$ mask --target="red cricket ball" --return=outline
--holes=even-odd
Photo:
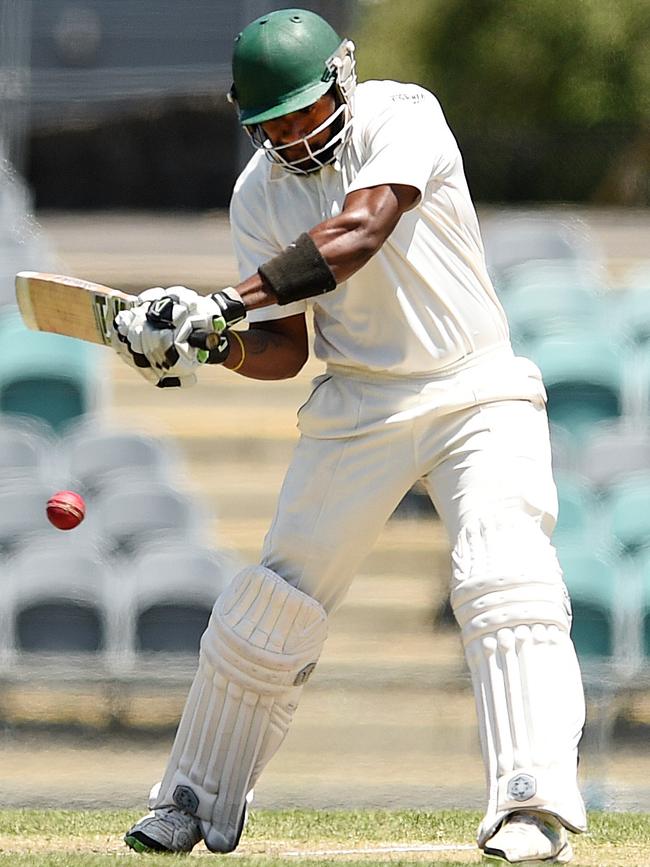
[[[85,503],[83,498],[75,492],[66,490],[57,492],[48,500],[46,510],[49,521],[57,528],[63,530],[69,530],[78,526],[84,518],[85,514]]]

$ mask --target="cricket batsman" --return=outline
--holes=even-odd
[[[572,613],[551,538],[557,512],[543,384],[537,367],[512,353],[506,319],[487,274],[479,228],[457,145],[435,96],[419,86],[391,81],[356,82],[353,43],[342,38],[318,15],[299,9],[283,9],[254,20],[234,40],[232,100],[256,150],[236,184],[229,213],[241,282],[205,298],[184,287],[147,289],[139,305],[116,316],[114,346],[123,359],[161,388],[192,385],[204,362],[219,363],[242,376],[270,380],[294,377],[309,356],[306,315],[313,317],[316,356],[327,366],[298,415],[300,436],[258,564],[244,569],[218,599],[201,642],[198,670],[189,693],[163,780],[150,799],[151,812],[126,833],[126,844],[140,852],[187,852],[203,838],[209,851],[225,853],[237,848],[254,784],[286,736],[304,685],[316,667],[326,636],[328,618],[344,598],[357,569],[403,495],[421,478],[448,532],[453,550],[451,598],[473,683],[489,797],[477,840],[487,859],[508,864],[568,863],[573,855],[567,833],[586,830],[585,810],[577,784],[577,749],[585,718],[581,675],[569,632]],[[189,337],[194,330],[216,332],[213,349],[196,349]],[[246,319],[248,330],[232,328]]]

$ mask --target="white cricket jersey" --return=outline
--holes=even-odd
[[[460,362],[464,357],[509,344],[508,324],[487,273],[478,222],[465,179],[460,152],[435,96],[419,86],[389,81],[369,81],[356,86],[351,137],[338,164],[309,175],[292,174],[271,163],[262,152],[256,152],[236,183],[230,213],[234,246],[242,281],[255,272],[259,266],[315,225],[341,212],[346,193],[389,183],[413,186],[421,192],[418,204],[402,216],[389,238],[367,264],[332,292],[286,306],[275,305],[249,312],[251,324],[313,309],[316,355],[329,365],[395,375],[426,374]]]

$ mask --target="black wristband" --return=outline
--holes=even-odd
[[[276,296],[280,306],[329,292],[336,288],[336,280],[329,266],[309,234],[304,233],[281,253],[259,267],[258,272],[270,286]]]

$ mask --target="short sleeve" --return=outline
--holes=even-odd
[[[362,134],[362,165],[347,192],[391,183],[416,187],[422,197],[429,181],[437,177],[443,177],[453,169],[459,157],[458,146],[447,124],[440,106],[434,95],[419,86],[395,83],[394,89],[381,92],[381,102],[373,100],[375,110],[362,122],[364,126]]]
[[[239,277],[241,282],[254,274],[262,264],[281,252],[282,248],[265,228],[263,216],[264,212],[264,201],[262,191],[259,186],[249,183],[242,177],[235,187],[230,206],[230,223],[233,246],[238,267]],[[283,318],[303,312],[308,308],[306,302],[299,301],[291,304],[281,306],[276,304],[250,311],[247,316],[247,321],[253,323]]]

